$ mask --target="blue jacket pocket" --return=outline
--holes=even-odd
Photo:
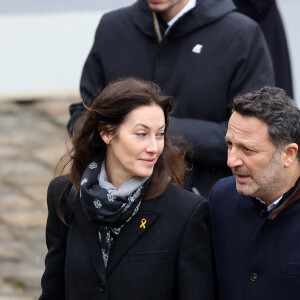
[[[296,263],[282,263],[280,267],[280,275],[287,276],[299,276],[300,274],[300,264]]]

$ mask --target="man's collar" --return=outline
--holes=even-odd
[[[172,39],[177,39],[181,38],[191,32],[215,21],[221,18],[235,9],[235,7],[232,0],[198,0],[195,8],[186,13],[173,25],[171,30],[168,35]],[[160,40],[157,31],[156,25],[154,19],[154,12],[150,8],[146,0],[139,0],[133,4],[128,11],[130,18],[137,27],[146,35],[152,38],[157,38],[158,42]],[[179,26],[179,25],[184,19],[184,26]]]
[[[182,10],[168,22],[167,23],[169,27],[173,25],[178,19],[190,10],[194,8],[196,5],[196,1],[198,0],[189,0],[188,2]]]
[[[153,13],[152,11],[153,17],[154,25],[157,37],[159,42],[161,42],[163,38],[163,36],[167,35],[172,25],[180,18],[186,13],[191,10],[196,6],[197,2],[197,0],[189,0],[188,2],[182,10],[168,22],[165,23],[165,21],[166,20],[163,20],[160,15],[153,11]],[[162,28],[162,27],[159,21],[159,17],[160,18],[162,19],[162,23],[163,21],[166,25],[167,28]]]
[[[292,188],[283,195],[281,200],[280,203],[281,203],[277,208],[272,211],[268,218],[272,220],[276,218],[279,213],[287,207],[291,205],[295,202],[300,199],[300,178],[299,176],[296,182]]]
[[[274,210],[279,203],[283,197],[284,196],[280,196],[280,197],[268,206],[267,207],[267,211],[270,212]],[[257,200],[261,203],[267,205],[263,200],[259,198],[254,198]]]

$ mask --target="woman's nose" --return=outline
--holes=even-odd
[[[158,151],[158,143],[156,139],[156,137],[151,137],[149,140],[148,144],[146,148],[147,153],[148,152],[157,153]]]

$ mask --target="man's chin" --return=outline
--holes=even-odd
[[[159,2],[153,1],[147,1],[149,6],[151,10],[155,11],[159,11],[162,10],[163,5],[164,4]]]
[[[240,183],[237,181],[236,182],[236,188],[239,193],[246,196],[250,196],[252,197],[254,193],[250,186],[248,185],[250,184]]]

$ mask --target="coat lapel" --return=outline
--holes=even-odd
[[[160,211],[155,209],[156,204],[156,200],[151,200],[143,202],[139,211],[124,227],[121,231],[120,235],[116,238],[109,256],[107,269],[105,269],[101,253],[100,244],[96,233],[91,222],[87,218],[80,204],[80,200],[78,199],[72,202],[72,209],[79,226],[85,244],[95,270],[102,282],[107,283],[106,274],[108,275],[130,248],[153,224],[160,214]]]
[[[121,231],[120,235],[116,239],[111,250],[108,262],[107,271],[108,276],[120,260],[127,252],[132,246],[152,225],[160,215],[160,211],[155,209],[156,200],[149,200],[142,203],[141,207],[137,214],[127,223]]]
[[[72,209],[79,227],[83,239],[92,262],[94,268],[99,277],[102,282],[106,283],[106,272],[103,260],[102,258],[100,245],[99,241],[98,236],[94,228],[92,223],[88,220],[84,211],[79,203],[80,199],[76,199],[78,200],[72,202]]]

